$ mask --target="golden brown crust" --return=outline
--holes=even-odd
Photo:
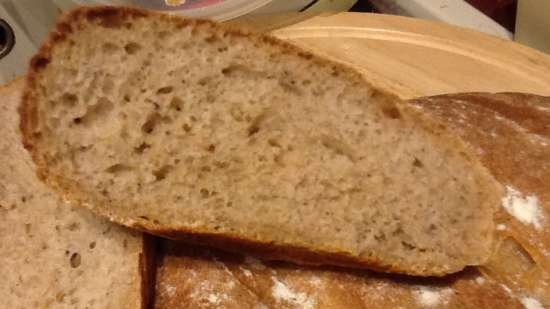
[[[210,21],[189,19],[131,8],[114,7],[88,7],[74,10],[63,17],[32,61],[28,72],[27,85],[20,111],[24,145],[31,153],[36,164],[39,177],[64,195],[65,199],[85,207],[114,221],[149,232],[181,239],[195,239],[200,238],[209,239],[214,244],[224,247],[224,241],[230,242],[232,246],[237,246],[241,249],[253,250],[266,255],[273,254],[275,258],[283,258],[298,262],[306,262],[315,264],[326,263],[396,272],[404,272],[416,275],[441,275],[460,270],[440,268],[424,269],[403,269],[402,265],[389,264],[372,257],[354,257],[344,252],[323,252],[314,248],[299,248],[277,244],[248,241],[227,235],[215,235],[204,233],[199,237],[199,232],[185,230],[180,227],[163,226],[136,218],[119,218],[108,209],[100,205],[89,205],[89,201],[82,198],[83,194],[77,186],[49,173],[47,165],[36,146],[40,138],[40,133],[35,132],[38,124],[37,107],[33,98],[36,80],[40,78],[41,73],[49,64],[54,46],[67,39],[78,25],[81,18],[95,22],[104,27],[126,27],[126,23],[133,19],[153,16],[174,22],[177,27],[215,27],[222,30],[223,35],[244,36],[256,40],[258,44],[265,44],[275,46],[283,53],[295,55],[325,65],[329,63],[335,75],[346,73],[354,83],[370,86],[369,82],[364,80],[360,73],[343,64],[335,63],[305,51],[300,48],[272,37],[223,26]],[[486,204],[496,204],[500,197],[500,189],[486,170],[477,160],[466,144],[456,137],[441,123],[435,121],[401,102],[397,97],[382,90],[370,87],[373,91],[372,95],[380,100],[385,100],[390,108],[386,111],[393,116],[404,114],[439,140],[446,143],[447,147],[461,150],[460,154],[468,161],[479,176],[483,176],[479,180],[487,184],[494,183],[494,187],[486,192]]]
[[[523,308],[519,300],[496,281],[484,276],[473,267],[459,273],[440,278],[416,278],[398,275],[376,273],[367,271],[343,269],[336,267],[307,267],[278,262],[263,262],[208,248],[191,246],[172,242],[165,242],[160,253],[159,271],[156,289],[156,309],[167,309],[190,308],[200,303],[202,308],[256,308],[262,305],[268,308],[287,308],[276,293],[276,282],[291,291],[291,296],[298,295],[304,303],[289,303],[299,308],[317,308],[363,309],[368,308],[461,308]],[[215,303],[207,301],[210,295],[221,302]]]
[[[550,287],[545,283],[550,282],[550,224],[548,217],[550,213],[550,130],[550,97],[519,93],[467,93],[436,96],[411,100],[412,104],[445,122],[476,150],[481,161],[501,184],[514,188],[523,194],[538,198],[538,206],[543,210],[542,226],[538,228],[531,224],[524,224],[501,207],[497,211],[494,217],[500,228],[497,232],[497,250],[482,270],[508,286],[546,296],[543,300],[550,303]]]
[[[335,265],[343,267],[360,268],[366,268],[383,272],[397,272],[401,269],[396,265],[390,265],[374,258],[368,261],[359,260],[355,257],[345,253],[313,251],[308,248],[289,245],[274,245],[269,243],[257,241],[253,241],[236,236],[224,234],[219,235],[205,232],[174,230],[168,230],[155,226],[146,227],[137,223],[134,227],[151,232],[159,236],[170,239],[200,245],[207,245],[216,248],[220,248],[229,252],[240,253],[245,252],[269,260],[282,260],[291,261],[299,264],[314,265]]]

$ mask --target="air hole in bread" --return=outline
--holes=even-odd
[[[178,97],[173,97],[170,102],[169,107],[174,110],[179,111],[177,112],[181,111],[184,104],[183,100]]]
[[[81,264],[81,256],[80,254],[75,252],[70,257],[70,264],[72,268],[76,268],[80,266]]]
[[[398,226],[392,233],[393,236],[401,235],[405,233],[404,232],[401,226]]]
[[[226,76],[229,76],[234,72],[238,70],[242,70],[243,69],[242,67],[244,66],[234,64],[226,67],[221,70],[221,73]]]
[[[74,107],[78,101],[78,99],[76,95],[72,93],[64,93],[61,98],[61,102],[64,106],[69,107]]]
[[[256,134],[260,131],[260,128],[258,124],[254,124],[249,127],[247,133],[248,131],[248,136],[250,137]]]
[[[94,249],[96,247],[96,243],[97,242],[94,241],[90,242],[89,247],[90,249]]]
[[[76,222],[74,222],[67,225],[67,229],[70,231],[75,231],[79,229],[79,224]]]
[[[156,181],[160,181],[165,179],[170,171],[172,170],[172,166],[168,165],[166,165],[152,172],[152,173],[155,178]]]
[[[420,168],[424,167],[424,165],[422,161],[417,158],[414,158],[413,162],[413,166],[419,168]]]
[[[284,153],[282,152],[279,153],[274,156],[274,162],[281,166],[284,166],[284,160],[283,162],[284,157]]]
[[[402,247],[408,250],[412,251],[417,249],[416,246],[405,241],[401,241],[401,243]]]
[[[267,109],[263,111],[260,114],[253,118],[249,115],[245,115],[245,119],[251,123],[247,130],[248,132],[248,136],[250,137],[256,134],[260,131],[261,126],[268,117],[270,114],[271,109]]]
[[[321,140],[321,145],[335,153],[335,154],[347,157],[350,161],[355,162],[355,160],[353,152],[349,146],[343,141],[334,137],[323,135],[320,140]]]
[[[385,116],[391,119],[398,119],[402,118],[401,112],[399,110],[394,104],[395,103],[386,102],[386,103],[382,105],[382,112],[384,115]]]
[[[117,175],[122,173],[131,171],[133,170],[132,167],[129,166],[124,164],[114,164],[106,169],[105,171],[108,173],[114,174]]]
[[[156,93],[159,94],[168,94],[172,92],[173,91],[173,87],[171,86],[164,86],[166,87],[159,88]]]
[[[155,113],[150,114],[145,122],[142,126],[141,128],[142,132],[146,133],[147,134],[151,134],[154,130],[157,125],[161,122],[162,118],[160,114],[155,112]]]
[[[72,119],[75,124],[81,124],[85,126],[89,126],[93,125],[96,121],[100,120],[104,120],[110,113],[114,108],[114,106],[112,102],[106,98],[102,96],[95,105],[89,106],[88,107],[86,112],[83,116]]]
[[[273,147],[276,147],[281,148],[281,146],[279,142],[276,138],[269,138],[268,140],[268,144]]]
[[[188,133],[191,132],[192,128],[189,124],[185,123],[182,126],[183,130]]]
[[[213,34],[208,36],[203,40],[207,43],[214,43],[219,40],[221,39],[217,36],[218,35]]]
[[[201,188],[200,190],[200,194],[202,198],[207,198],[211,195],[210,194],[209,190],[205,189],[206,188]]]
[[[138,146],[134,148],[134,152],[138,154],[140,154],[145,153],[143,152],[151,147],[151,145],[145,142],[143,142]]]
[[[124,46],[124,50],[125,50],[127,54],[131,55],[135,54],[141,50],[142,48],[143,47],[139,44],[135,42],[130,42]]]

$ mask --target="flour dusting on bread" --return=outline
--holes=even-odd
[[[507,192],[506,196],[502,200],[502,205],[510,215],[514,216],[518,220],[523,223],[533,225],[537,230],[541,230],[543,226],[542,222],[544,217],[542,208],[540,207],[538,198],[534,195],[525,195],[513,187],[507,186],[506,188]]]
[[[293,305],[295,308],[312,309],[316,308],[316,301],[308,296],[307,294],[295,291],[289,287],[284,283],[276,278],[277,277],[272,277],[273,282],[272,293],[273,297],[279,302],[284,302]]]
[[[544,309],[544,306],[537,300],[533,298],[529,297],[523,297],[519,299],[521,300],[520,301],[526,309]]]
[[[452,294],[454,294],[453,290],[449,288],[440,289],[436,289],[425,287],[420,287],[416,292],[416,299],[418,303],[426,307],[438,307],[442,304],[446,304]]]

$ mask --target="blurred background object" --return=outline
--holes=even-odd
[[[516,16],[517,0],[466,0],[468,3],[491,18],[509,31],[514,32],[515,22]]]
[[[547,53],[550,53],[550,0],[519,0],[517,12],[516,28],[515,37],[518,42],[538,49]]]
[[[492,12],[489,8],[495,8],[494,4],[500,1],[491,0],[487,1],[477,0],[466,1],[458,0],[370,0],[376,11],[387,14],[393,14],[420,18],[439,21],[459,26],[476,30],[504,38],[509,39],[513,37],[512,33],[500,24],[476,8],[471,4],[476,4],[480,7]]]
[[[121,4],[146,7],[183,15],[212,18],[217,20],[254,26],[256,30],[267,31],[290,25],[323,13],[348,11],[381,13],[400,15],[439,21],[487,33],[505,39],[516,39],[522,43],[550,53],[550,0],[518,0],[489,0],[185,0],[169,0],[170,5],[164,0],[0,0],[0,19],[10,26],[0,28],[0,83],[24,72],[29,58],[37,49],[60,13],[80,5]],[[4,38],[10,38],[11,33],[15,43],[14,48],[5,49]],[[1,54],[4,47],[4,55]]]

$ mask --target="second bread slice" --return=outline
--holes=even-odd
[[[269,37],[230,30],[216,24],[123,8],[79,9],[67,15],[33,61],[21,114],[25,144],[32,153],[43,179],[72,202],[83,205],[120,223],[175,238],[185,238],[235,250],[242,247],[277,258],[309,263],[324,263],[363,267],[419,275],[440,275],[485,262],[491,252],[493,206],[499,202],[499,188],[462,142],[448,134],[444,127],[370,85],[356,72]]]

